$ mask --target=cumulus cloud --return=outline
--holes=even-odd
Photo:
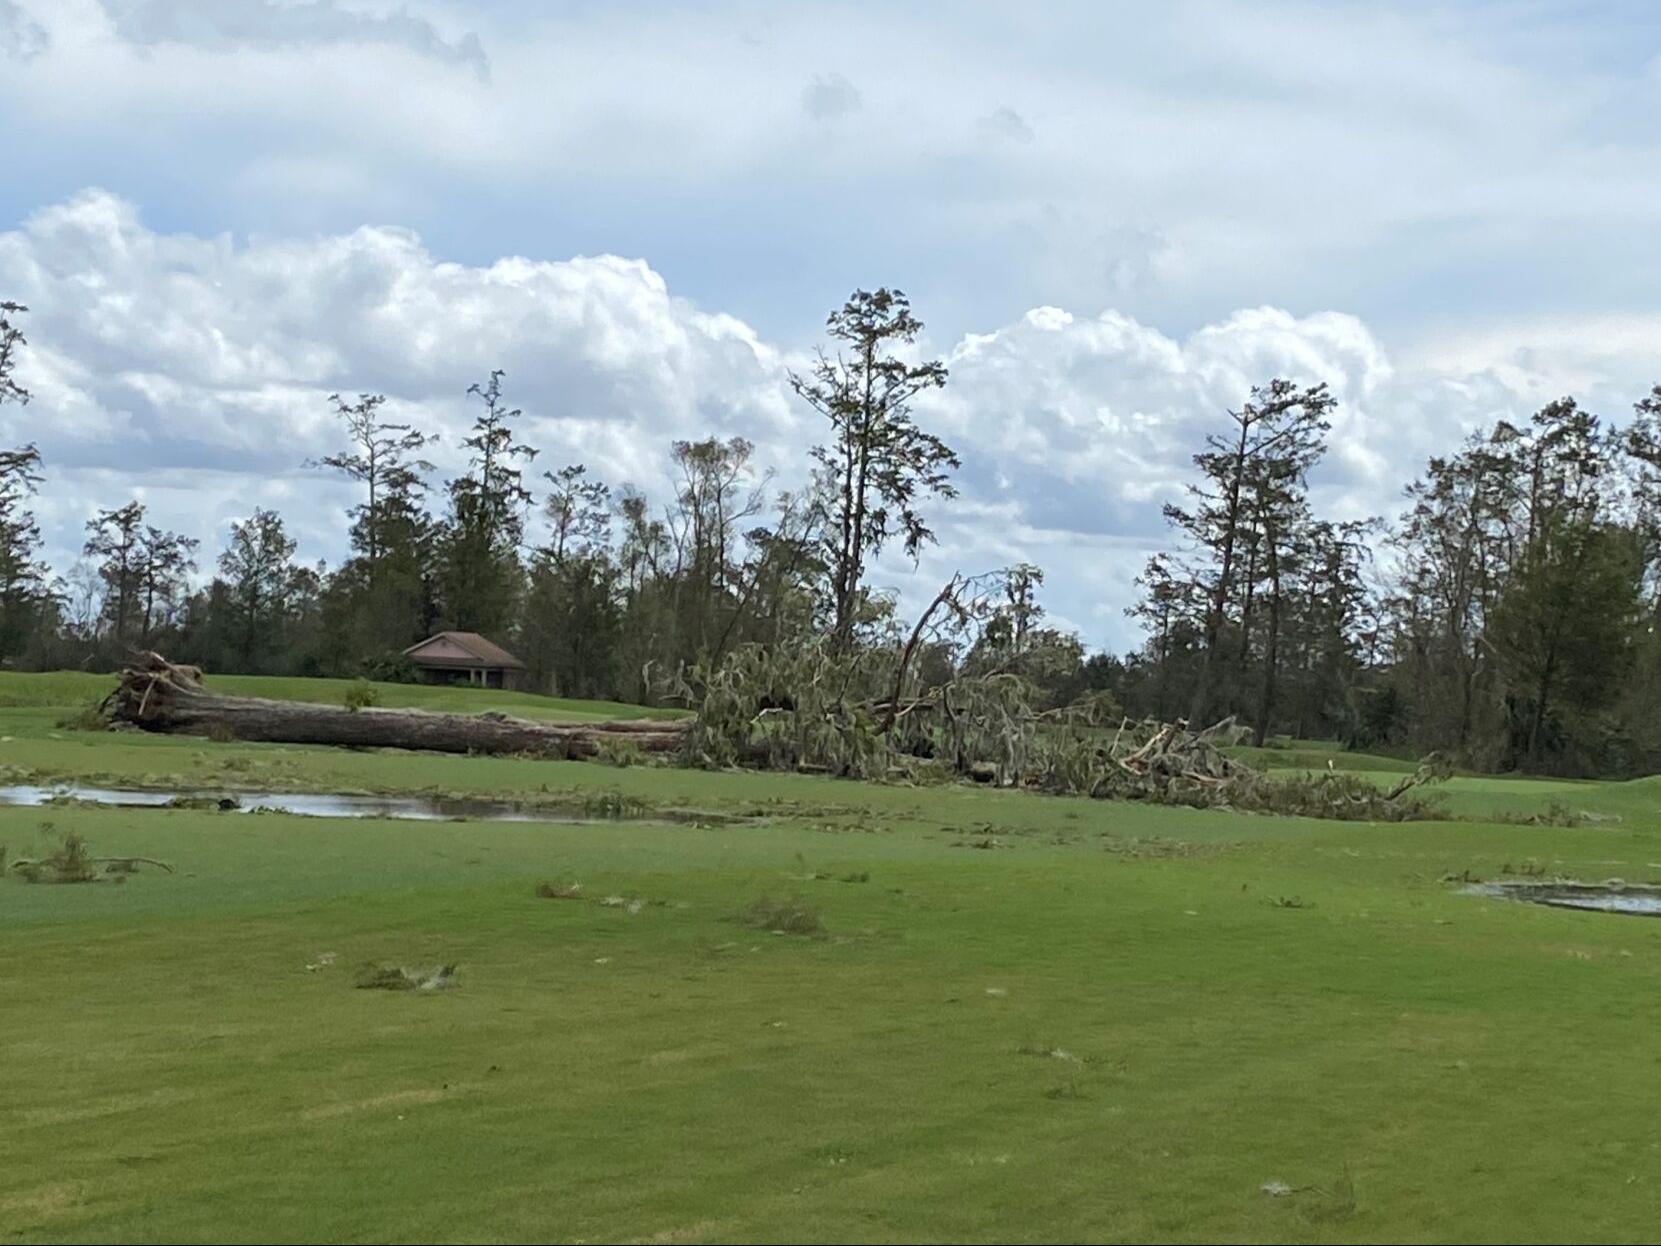
[[[0,290],[32,307],[22,380],[36,395],[31,406],[0,410],[0,444],[37,439],[53,465],[53,485],[44,504],[60,559],[87,513],[137,492],[177,508],[170,521],[205,534],[250,507],[249,497],[341,498],[327,479],[301,466],[339,442],[326,398],[331,391],[384,390],[398,415],[445,433],[442,466],[459,464],[459,436],[472,417],[465,389],[496,366],[506,370],[508,394],[526,413],[519,430],[552,465],[583,460],[609,481],[661,484],[665,444],[673,437],[743,434],[777,460],[798,440],[798,413],[787,402],[781,356],[738,320],[677,299],[646,263],[607,255],[549,262],[514,257],[475,267],[436,260],[407,230],[372,228],[309,240],[205,238],[152,231],[129,203],[103,192],[89,192],[33,215],[21,230],[0,234]],[[338,514],[308,502],[289,511],[313,554],[340,554]]]
[[[783,486],[800,484],[818,427],[787,386],[812,343],[772,343],[739,318],[680,298],[646,261],[607,255],[460,263],[436,256],[415,232],[383,225],[302,237],[235,238],[156,230],[124,198],[94,190],[35,212],[20,229],[0,234],[0,294],[31,305],[21,380],[36,393],[31,406],[0,408],[0,445],[39,441],[49,475],[39,506],[58,566],[69,565],[90,512],[140,496],[162,522],[219,544],[230,521],[263,504],[284,512],[309,558],[342,556],[349,487],[304,463],[339,446],[329,392],[385,391],[394,415],[445,435],[435,457],[446,472],[462,462],[460,437],[473,416],[465,387],[500,366],[525,439],[542,450],[538,469],[582,460],[601,478],[667,496],[666,447],[673,438],[745,435]],[[926,347],[948,363],[952,380],[918,415],[963,455],[962,498],[930,510],[940,541],[915,568],[893,557],[877,568],[877,582],[924,599],[954,570],[982,571],[1023,559],[1047,568],[1046,605],[1093,643],[1122,646],[1134,639],[1122,613],[1143,560],[1166,539],[1159,509],[1191,480],[1190,455],[1253,386],[1276,376],[1329,385],[1340,400],[1328,458],[1315,480],[1322,510],[1344,518],[1395,511],[1402,487],[1424,460],[1498,414],[1518,418],[1568,388],[1616,417],[1652,382],[1654,322],[1615,335],[1604,321],[1511,325],[1505,334],[1446,335],[1393,352],[1355,315],[1249,307],[1175,336],[1116,310],[1087,315],[1044,305],[999,326]]]
[[[340,6],[337,0],[101,0],[119,36],[138,45],[181,44],[210,49],[254,48],[261,49],[295,48],[342,43],[395,45],[437,60],[470,68],[482,80],[488,77],[490,67],[477,33],[468,32],[455,39],[446,39],[430,21],[413,16],[403,6],[384,12],[366,12]]]
[[[1334,475],[1348,481],[1363,481],[1381,469],[1384,435],[1370,416],[1392,374],[1383,349],[1359,319],[1334,312],[1300,318],[1274,308],[1242,310],[1179,341],[1114,310],[1089,319],[1047,306],[998,331],[966,338],[948,356],[953,382],[936,403],[941,421],[974,446],[974,467],[988,493],[1028,492],[1028,514],[1043,525],[1085,532],[1151,535],[1160,529],[1159,502],[1178,496],[1189,475],[1189,457],[1227,409],[1239,406],[1254,385],[1276,376],[1331,385],[1343,408],[1334,428]]]
[[[828,120],[859,111],[862,106],[862,98],[856,87],[839,72],[815,76],[803,89],[801,99],[803,109],[815,120]]]

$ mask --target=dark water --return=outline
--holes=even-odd
[[[68,800],[116,808],[156,808],[179,807],[217,809],[229,813],[248,813],[261,810],[325,818],[369,818],[430,821],[463,819],[475,821],[580,824],[614,823],[620,821],[698,823],[713,824],[738,820],[714,814],[691,811],[614,812],[571,806],[540,806],[481,799],[239,791],[188,792],[106,788],[64,783],[51,786],[27,785],[0,786],[0,806],[41,807]]]
[[[1661,888],[1641,885],[1564,883],[1488,883],[1475,884],[1467,889],[1469,893],[1555,907],[1643,916],[1661,916]]]

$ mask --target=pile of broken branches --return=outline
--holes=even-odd
[[[1264,773],[1223,751],[1243,742],[1251,733],[1230,718],[1198,732],[1190,731],[1185,722],[1124,724],[1107,751],[1113,763],[1090,789],[1091,796],[1240,811],[1348,820],[1391,822],[1436,817],[1437,810],[1419,796],[1415,790],[1448,777],[1447,763],[1436,754],[1386,790],[1361,775],[1346,771]],[[1131,728],[1133,744],[1122,755],[1119,749],[1127,728]]]
[[[1230,718],[1197,732],[1182,721],[1104,722],[1101,701],[1039,712],[1029,682],[1008,672],[962,677],[906,696],[880,649],[843,654],[817,642],[786,651],[743,646],[701,677],[697,718],[675,722],[648,720],[570,724],[531,721],[494,713],[471,715],[339,706],[222,695],[208,689],[199,670],[150,653],[139,655],[101,709],[108,719],[147,730],[234,740],[584,758],[624,744],[641,752],[677,756],[686,764],[784,769],[872,779],[969,779],[998,786],[1197,807],[1388,822],[1433,815],[1414,790],[1446,773],[1433,761],[1387,791],[1349,772],[1264,774],[1228,752],[1248,734]]]

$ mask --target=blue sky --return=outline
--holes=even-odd
[[[1569,390],[1615,419],[1661,374],[1661,7],[1647,4],[692,5],[303,0],[0,0],[0,293],[32,305],[31,408],[0,412],[0,440],[38,439],[53,473],[40,507],[59,561],[69,561],[85,514],[139,493],[159,516],[214,541],[257,500],[288,511],[309,557],[339,557],[345,492],[301,464],[333,444],[323,400],[332,389],[375,388],[457,440],[465,383],[501,365],[550,466],[580,458],[609,478],[659,490],[669,437],[743,433],[789,484],[815,431],[782,382],[830,309],[857,284],[908,290],[955,379],[931,418],[965,455],[964,487],[922,568],[883,567],[896,589],[1027,557],[1047,567],[1049,608],[1095,643],[1126,645],[1130,582],[1159,536],[1158,505],[1185,480],[1187,455],[1222,407],[1277,372],[1332,383],[1345,399],[1322,499],[1344,515],[1389,511],[1422,458],[1497,414],[1521,414]]]

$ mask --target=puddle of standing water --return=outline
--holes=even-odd
[[[428,821],[466,820],[504,822],[584,824],[631,822],[724,824],[743,820],[729,816],[693,811],[659,811],[609,814],[576,808],[549,807],[480,799],[240,791],[188,792],[108,788],[69,784],[0,786],[0,807],[43,807],[68,800],[115,808],[208,808],[230,813],[248,813],[260,810],[323,818],[367,818]]]
[[[1566,883],[1503,883],[1487,882],[1465,887],[1465,893],[1571,909],[1645,916],[1661,916],[1661,888],[1641,885]]]

